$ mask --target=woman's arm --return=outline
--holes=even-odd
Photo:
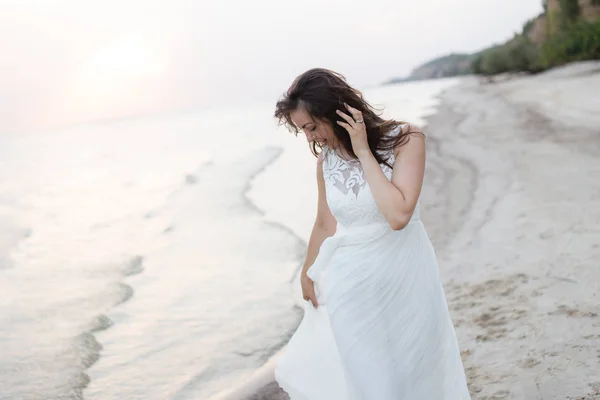
[[[396,159],[393,166],[392,181],[388,180],[380,166],[370,150],[361,152],[357,154],[364,172],[365,178],[368,183],[379,210],[393,229],[398,230],[403,229],[409,222],[416,206],[422,188],[425,166],[425,138],[421,133],[409,134],[409,141],[395,150]]]
[[[308,245],[307,253],[302,272],[304,275],[314,262],[318,254],[321,245],[326,238],[332,236],[336,230],[337,223],[330,210],[326,201],[325,186],[322,165],[322,155],[320,155],[317,165],[317,174],[318,196],[317,214]]]
[[[320,154],[317,167],[318,201],[317,214],[313,228],[310,237],[306,256],[303,268],[302,267],[301,278],[304,300],[312,300],[313,306],[317,307],[317,302],[312,281],[306,274],[308,270],[314,262],[317,256],[322,243],[328,237],[332,236],[336,230],[337,223],[330,210],[327,204],[325,192],[325,185],[322,167],[322,157]]]
[[[390,183],[371,151],[368,144],[367,135],[362,113],[358,110],[345,104],[352,117],[341,110],[336,111],[346,122],[338,121],[337,123],[345,128],[350,136],[354,153],[358,158],[363,169],[365,178],[368,183],[379,210],[393,229],[398,230],[403,229],[409,222],[419,197],[423,181],[425,166],[425,137],[420,133],[416,133],[411,126],[408,127],[409,131],[414,133],[409,134],[407,143],[395,149],[396,160],[393,167],[393,175]]]

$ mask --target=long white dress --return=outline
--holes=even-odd
[[[328,206],[338,222],[336,233],[322,243],[317,258],[306,274],[314,281],[319,307],[315,310],[308,300],[304,305],[305,316],[280,358],[276,361],[275,374],[276,382],[295,400],[470,400],[456,337],[439,277],[436,256],[419,216],[419,206],[415,211],[409,224],[402,230],[394,231],[378,210],[359,162],[343,160],[334,150],[324,148],[323,168]],[[392,169],[382,164],[385,175],[391,180]],[[394,155],[390,154],[390,166],[394,161]]]

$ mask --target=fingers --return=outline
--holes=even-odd
[[[312,303],[314,308],[316,309],[318,306],[318,304],[314,290],[314,288],[310,291],[309,296],[309,298]]]
[[[354,121],[363,119],[362,118],[362,113],[361,111],[350,106],[346,103],[344,103],[344,104],[348,110],[349,110],[353,117],[353,119]]]
[[[309,300],[311,301],[314,308],[316,309],[318,305],[318,303],[315,292],[314,287],[314,281],[313,284],[308,287],[306,291],[307,292],[305,295],[305,300]]]
[[[340,121],[335,121],[340,125],[344,127],[350,133],[350,129],[355,129],[359,128],[356,121],[363,121],[362,113],[358,110],[352,107],[345,103],[343,104],[353,116],[350,116],[344,112],[340,110],[336,110],[336,113],[344,119],[347,123]]]
[[[303,299],[306,301],[310,301],[315,309],[317,308],[318,304],[315,293],[313,291],[313,293],[303,296]]]
[[[354,123],[354,119],[350,116],[340,110],[336,110],[336,113],[339,115],[350,124]]]
[[[343,127],[350,133],[353,133],[351,132],[353,128],[350,124],[342,122],[343,121],[336,121],[338,125],[342,126]]]
[[[317,298],[315,293],[314,282],[307,277],[304,277],[307,279],[302,281],[302,289],[303,299],[307,301],[310,300],[312,304],[315,309],[318,307],[318,303]]]

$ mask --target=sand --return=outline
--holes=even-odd
[[[499,84],[481,85],[474,78],[445,93],[438,113],[430,118],[427,130],[431,138],[430,166],[423,207],[423,217],[437,248],[447,296],[461,345],[470,388],[474,399],[600,399],[600,119],[600,72],[600,62],[571,66],[532,78],[517,78]]]
[[[600,400],[600,62],[575,64],[534,77],[514,78],[491,84],[470,77],[444,93],[438,112],[428,118],[428,168],[422,199],[422,217],[436,249],[449,305],[456,328],[473,399]],[[251,400],[286,399],[272,379],[272,361],[249,386],[225,398]]]

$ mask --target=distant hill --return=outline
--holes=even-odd
[[[472,73],[472,63],[476,55],[468,54],[453,53],[452,54],[437,58],[422,65],[414,69],[408,77],[402,78],[393,78],[386,83],[396,83],[410,81],[442,78],[468,74]]]
[[[391,79],[383,84],[449,77],[470,74],[490,76],[503,73],[518,73],[522,72],[535,73],[571,62],[585,60],[600,59],[600,0],[542,0],[543,12],[525,23],[522,30],[504,43],[494,45],[474,54],[453,53],[428,62],[413,70],[408,77]]]

